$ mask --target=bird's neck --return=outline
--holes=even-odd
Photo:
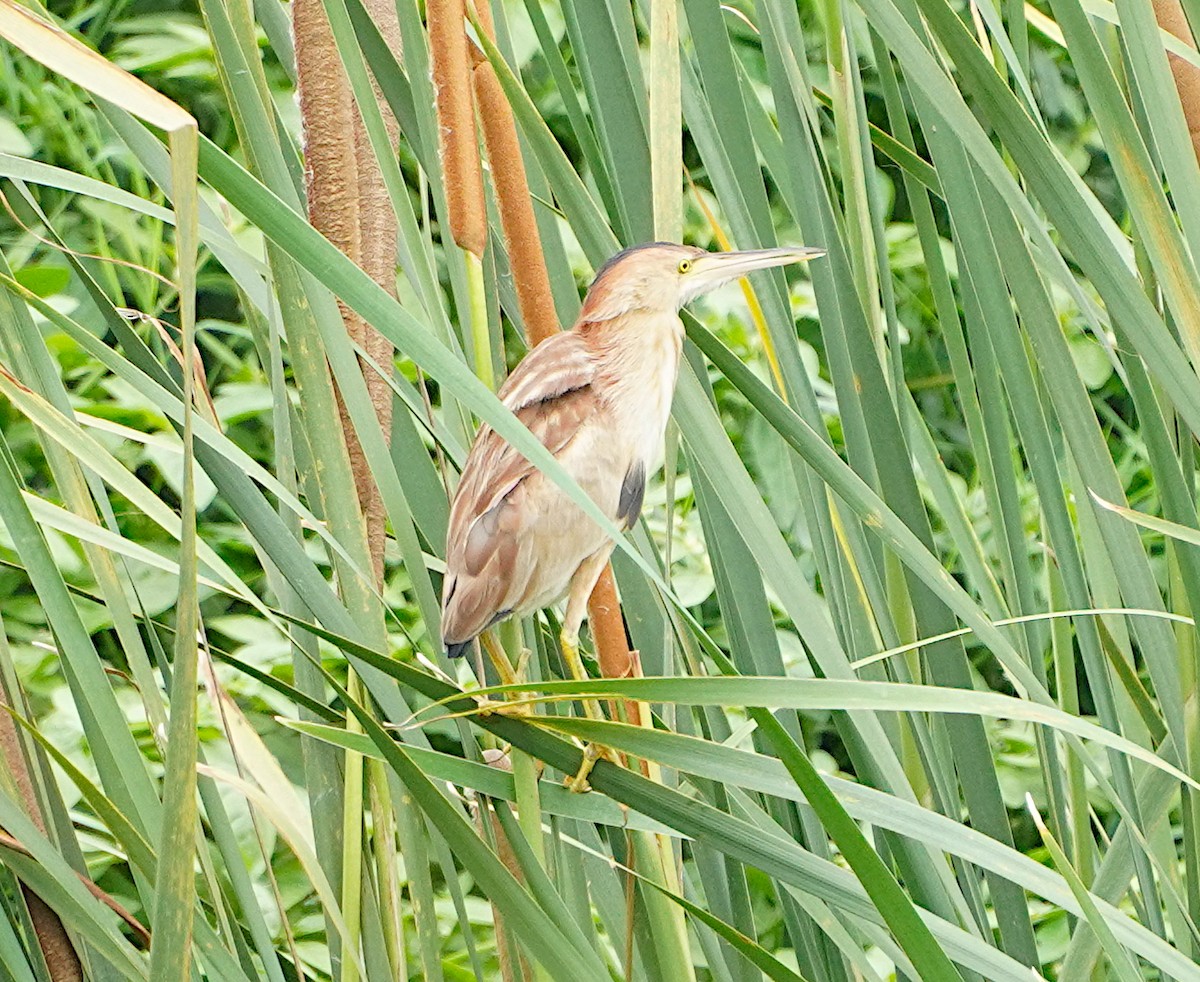
[[[602,382],[603,399],[622,430],[634,436],[635,453],[650,472],[661,462],[663,435],[669,415],[677,376],[683,335],[683,326],[676,313],[670,312],[634,312],[604,321],[582,323],[577,326],[597,360],[598,376]]]
[[[600,375],[608,386],[641,386],[648,376],[666,381],[673,391],[684,332],[682,323],[674,311],[664,312],[635,311],[601,321],[583,321],[574,328],[584,339],[597,361]],[[635,396],[630,402],[637,404]]]

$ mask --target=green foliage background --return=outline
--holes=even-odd
[[[330,0],[344,59],[372,66],[401,124],[402,262],[397,309],[301,228],[299,130],[285,6],[243,2],[149,3],[53,3],[50,15],[96,50],[194,114],[202,134],[196,340],[220,434],[202,433],[194,490],[201,573],[200,814],[186,886],[156,907],[167,692],[177,613],[193,598],[179,572],[181,533],[166,519],[186,498],[175,342],[180,311],[165,160],[159,137],[11,46],[0,47],[1,273],[0,669],[21,716],[43,822],[28,823],[11,780],[0,781],[0,826],[34,856],[0,844],[0,964],[14,979],[46,978],[18,884],[24,880],[63,917],[91,978],[150,978],[150,962],[129,927],[73,880],[75,869],[153,932],[167,903],[194,911],[195,939],[162,956],[210,978],[354,978],[344,942],[359,939],[367,978],[499,978],[498,932],[528,956],[528,977],[713,978],[1200,978],[1195,602],[1200,595],[1195,446],[1200,176],[1148,4],[893,1],[680,3],[685,241],[716,248],[709,210],[738,247],[805,242],[831,252],[812,272],[754,282],[766,318],[760,331],[736,287],[696,305],[668,461],[616,566],[632,638],[652,683],[612,682],[607,691],[653,702],[657,729],[590,725],[570,710],[571,684],[530,720],[477,715],[433,669],[474,688],[471,672],[445,662],[420,601],[437,587],[447,491],[477,415],[500,427],[513,419],[473,381],[466,265],[443,234],[432,100],[419,4],[400,0],[404,62],[383,53],[354,1]],[[519,121],[560,315],[568,323],[594,268],[618,246],[652,238],[648,100],[667,100],[650,54],[650,5],[619,0],[497,1],[497,66]],[[341,537],[336,514],[355,498],[352,484],[316,465],[343,451],[326,366],[353,354],[336,332],[335,294],[397,340],[392,456],[372,462],[390,508],[385,616],[366,624],[323,585],[359,576],[362,543]],[[495,226],[484,268],[491,344],[499,367],[524,355],[503,243]],[[574,738],[594,737],[662,766],[653,781],[602,763],[591,795],[572,798],[557,785],[579,754]],[[366,838],[346,866],[341,798],[345,748],[372,757]],[[533,691],[562,674],[547,625],[525,624]],[[516,782],[479,763],[482,749],[512,744]],[[345,878],[362,878],[362,911],[339,928]],[[510,877],[493,852],[498,834],[514,840],[524,883]],[[345,689],[351,662],[367,682],[357,723]],[[687,903],[687,958],[666,954]],[[314,367],[295,364],[301,342],[320,352]],[[678,904],[623,869],[682,893]],[[475,823],[490,794],[495,822]]]

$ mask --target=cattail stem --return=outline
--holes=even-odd
[[[361,113],[354,113],[354,150],[356,164],[360,252],[359,263],[372,279],[392,295],[396,296],[397,221],[384,178]],[[386,514],[382,498],[361,446],[355,440],[352,446],[351,462],[366,522],[368,543],[376,582],[382,586],[386,537]],[[378,422],[386,440],[390,437],[392,418],[392,392],[387,379],[364,365],[364,379]],[[352,338],[387,372],[393,364],[393,348],[391,342],[360,317],[353,326],[361,333]],[[400,37],[399,23],[394,0],[366,0],[365,6],[384,38],[398,48]],[[398,141],[398,125],[373,78],[372,87],[376,103],[381,109],[392,153]]]
[[[589,599],[589,620],[596,646],[602,676],[612,678],[629,678],[634,672],[635,660],[627,641],[622,614],[610,563],[602,573]],[[642,718],[638,702],[626,700],[624,708],[629,722],[639,726]]]
[[[469,305],[468,318],[475,372],[478,378],[491,389],[495,389],[495,373],[493,364],[491,339],[481,259],[465,249],[463,254],[466,266]]]
[[[395,294],[396,218],[360,112],[354,101],[322,0],[295,0],[293,7],[301,113],[304,127],[308,209],[311,223],[389,292]],[[358,941],[361,930],[363,823],[365,765],[361,755],[348,751],[345,757],[341,863],[341,904],[347,932],[347,946],[341,961],[341,982],[358,982]],[[365,542],[377,585],[383,582],[386,530],[384,506],[364,451],[340,397],[338,404],[352,472],[364,521]],[[386,368],[392,361],[392,347],[362,318],[341,305],[346,335]],[[386,380],[369,370],[364,377],[382,431],[388,435],[391,427],[391,392]],[[366,7],[385,37],[398,44],[399,28],[394,6],[385,0],[367,0]],[[380,840],[390,840],[390,811],[376,814],[376,828]],[[381,902],[394,910],[399,901],[393,882],[381,884]],[[372,776],[373,805],[386,795],[386,785],[375,787],[380,775]],[[347,686],[355,698],[362,698],[361,681],[352,673]],[[384,110],[392,143],[397,139],[396,123]],[[362,732],[357,721],[347,720],[349,732]],[[364,255],[363,241],[372,245]],[[377,89],[374,97],[383,105]]]

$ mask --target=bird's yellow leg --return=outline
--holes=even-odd
[[[583,682],[589,679],[579,652],[577,636],[570,636],[565,629],[560,636],[560,644],[562,648],[564,659],[573,678],[577,681]],[[584,712],[590,719],[601,720],[605,719],[596,700],[590,699],[583,699]]]
[[[586,743],[584,749],[584,757],[578,772],[565,783],[572,792],[582,792],[590,789],[587,780],[598,759],[610,757],[610,753],[605,747],[592,743]],[[572,635],[565,628],[560,635],[560,645],[569,670],[576,681],[584,681],[588,679],[579,652],[577,635]],[[605,718],[596,700],[582,699],[584,711],[588,718],[594,720],[601,720]]]
[[[524,656],[515,672],[504,650],[497,640],[493,632],[489,630],[480,635],[480,640],[503,684],[511,685],[520,683],[524,660]],[[478,700],[482,712],[512,715],[531,715],[531,707],[526,704],[490,700],[485,698]],[[512,698],[520,701],[523,693],[513,693]]]
[[[579,654],[578,641],[578,632],[587,608],[587,602],[612,550],[611,542],[598,550],[583,562],[572,576],[568,591],[568,599],[560,640],[564,658],[574,679],[581,682],[586,681],[588,677]],[[587,778],[599,758],[612,756],[607,748],[589,743],[584,747],[584,760],[577,774],[566,783],[572,791],[580,792],[588,789]],[[597,700],[583,699],[584,711],[588,718],[594,720],[605,720]]]
[[[517,684],[518,679],[503,648],[498,642],[493,632],[489,630],[480,635],[480,640],[503,685]]]

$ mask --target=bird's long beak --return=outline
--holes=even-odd
[[[796,263],[806,262],[825,255],[825,251],[817,248],[779,248],[713,253],[707,253],[696,258],[684,282],[684,302],[706,293],[727,282],[757,270]]]

